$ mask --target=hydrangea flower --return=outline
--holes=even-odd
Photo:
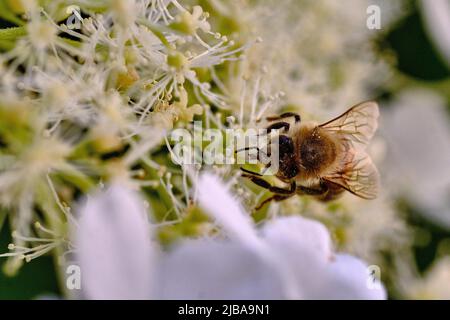
[[[15,230],[11,252],[6,254],[15,260],[6,268],[11,274],[16,272],[22,258],[32,259],[44,253],[34,239],[41,237],[41,230],[32,227],[35,222],[53,232],[56,239],[67,238],[67,225],[72,218],[70,210],[77,192],[86,193],[103,182],[120,178],[128,179],[141,186],[158,188],[160,176],[165,175],[165,167],[149,157],[151,150],[161,146],[167,131],[177,125],[185,125],[212,107],[224,108],[227,98],[218,90],[212,89],[210,80],[200,79],[200,75],[228,62],[239,60],[242,53],[253,41],[238,43],[213,30],[208,22],[209,14],[199,6],[185,7],[177,1],[117,0],[96,1],[95,5],[88,1],[77,2],[77,6],[69,6],[64,0],[50,1],[28,0],[6,5],[10,15],[3,15],[19,26],[0,32],[0,43],[5,45],[6,50],[0,54],[0,132],[2,144],[0,176],[1,204],[6,207],[10,217],[11,228]],[[173,190],[165,190],[169,184],[160,186],[159,192],[169,197]],[[58,254],[71,249],[62,244]],[[37,211],[44,211],[43,219]],[[25,252],[36,252],[32,256]]]

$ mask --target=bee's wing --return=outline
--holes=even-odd
[[[377,197],[379,186],[379,174],[370,157],[365,152],[353,150],[356,151],[344,161],[345,162],[339,171],[322,177],[325,180],[339,185],[350,192],[364,199],[374,199]]]
[[[358,144],[362,147],[366,146],[374,134],[378,126],[377,120],[379,116],[378,104],[373,101],[366,101],[352,107],[344,113],[336,118],[320,125],[324,130],[339,134],[345,139],[351,141],[358,146]]]

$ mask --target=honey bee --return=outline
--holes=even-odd
[[[364,150],[376,131],[379,112],[377,103],[373,101],[366,101],[352,107],[341,115],[327,122],[320,124],[313,122],[302,122],[300,116],[294,113],[285,113],[279,116],[265,118],[270,122],[274,122],[266,129],[269,131],[280,128],[281,132],[278,138],[279,166],[275,176],[284,183],[289,184],[289,188],[274,186],[264,179],[262,174],[254,172],[241,168],[243,172],[242,176],[247,178],[257,185],[271,191],[274,195],[264,201],[255,209],[259,209],[270,201],[282,201],[297,194],[314,196],[317,200],[326,201],[336,199],[346,190],[359,197],[366,199],[373,199],[377,196],[379,185],[379,174],[371,159]],[[287,122],[290,117],[295,121]]]

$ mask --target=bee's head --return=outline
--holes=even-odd
[[[289,137],[285,135],[280,135],[279,138],[279,145],[278,143],[279,149],[279,171],[282,176],[287,179],[290,179],[296,176],[299,172],[299,168],[296,162],[295,149],[293,140]]]

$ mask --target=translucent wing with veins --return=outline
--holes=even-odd
[[[346,158],[345,162],[342,167],[336,172],[323,177],[322,179],[339,185],[350,192],[364,199],[374,199],[377,197],[379,186],[379,174],[375,166],[369,156],[363,151],[357,151]]]
[[[332,133],[341,135],[343,139],[351,141],[355,147],[365,147],[371,139],[378,127],[377,120],[379,116],[378,104],[373,101],[366,101],[352,107],[347,111],[338,117],[320,125],[321,128]]]
[[[377,197],[379,186],[379,175],[377,170],[371,159],[366,153],[364,149],[372,138],[378,126],[379,109],[377,103],[373,101],[367,101],[354,106],[340,116],[319,126],[334,135],[338,135],[344,149],[344,155],[340,165],[334,172],[322,177],[326,181],[339,185],[350,192],[364,199],[373,199]]]

